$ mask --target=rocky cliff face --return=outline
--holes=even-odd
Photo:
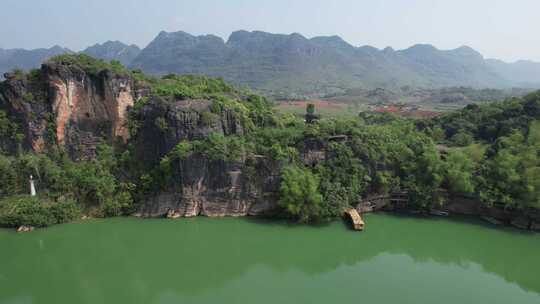
[[[199,154],[193,154],[173,165],[173,182],[162,191],[149,198],[139,211],[139,215],[146,217],[155,217],[167,215],[174,217],[190,217],[200,215],[215,217],[257,215],[272,213],[278,207],[275,195],[278,191],[281,164],[257,157],[235,161],[212,160]],[[141,111],[141,126],[134,141],[136,159],[140,160],[146,164],[155,165],[181,141],[205,139],[211,134],[221,134],[225,136],[244,134],[244,129],[239,119],[232,110],[225,110],[217,114],[211,112],[212,101],[206,100],[167,100],[160,98],[153,98]]]
[[[267,161],[263,159],[250,160],[254,162],[248,166],[243,162],[211,161],[198,155],[194,155],[181,162],[175,169],[178,173],[174,185],[168,189],[153,196],[140,208],[140,215],[146,217],[156,217],[168,215],[174,217],[191,217],[201,215],[213,217],[259,215],[266,215],[274,213],[277,208],[277,195],[279,188],[279,182],[280,164]]]
[[[44,151],[48,143],[54,142],[54,135],[47,132],[47,128],[51,119],[51,108],[47,98],[46,88],[41,74],[32,77],[20,74],[8,73],[5,76],[6,80],[0,83],[0,110],[6,112],[9,119],[18,126],[16,133],[23,136],[17,140],[12,137],[2,138],[5,145],[1,148],[5,151],[14,152],[19,144],[24,149],[39,152]]]
[[[97,75],[91,75],[80,69],[60,64],[46,64],[42,68],[48,87],[49,99],[55,120],[57,142],[77,158],[90,158],[94,155],[96,145],[103,142],[111,143],[115,141],[127,142],[129,135],[127,127],[127,110],[133,106],[136,95],[133,81],[130,77],[117,74],[107,71],[102,72]]]
[[[211,112],[212,101],[206,100],[169,100],[154,96],[142,110],[140,119],[141,127],[135,142],[137,158],[149,162],[153,162],[158,161],[181,141],[203,139],[214,133],[226,135],[242,135],[244,132],[241,124],[239,120],[232,111],[228,110],[223,111],[219,114],[215,114]]]
[[[30,75],[6,74],[6,79],[0,87],[0,106],[12,117],[16,118],[24,133],[23,148],[38,152],[43,152],[49,146],[57,144],[65,149],[74,159],[85,159],[92,158],[95,154],[96,146],[103,142],[111,144],[117,141],[126,142],[130,136],[127,127],[127,112],[138,96],[131,77],[118,74],[108,71],[103,71],[95,75],[89,73],[78,67],[61,63],[49,62],[42,66],[41,70],[35,71]]]

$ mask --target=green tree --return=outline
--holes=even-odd
[[[443,203],[443,198],[440,194],[439,190],[441,186],[444,176],[444,169],[443,164],[433,144],[427,143],[415,142],[415,145],[409,147],[413,152],[413,157],[407,160],[401,165],[403,170],[401,176],[403,180],[403,184],[409,191],[409,196],[412,203],[422,208],[427,208],[434,205],[439,205]]]
[[[475,189],[473,175],[475,171],[475,165],[471,158],[466,154],[457,150],[452,150],[447,155],[445,164],[446,166],[446,181],[448,189],[453,193],[462,194],[471,194]]]
[[[469,133],[462,131],[461,131],[457,133],[451,138],[451,141],[454,145],[462,147],[468,146],[468,145],[472,144],[474,140],[473,136]]]
[[[324,193],[325,199],[324,204],[328,203],[333,205],[328,208],[330,216],[340,215],[344,207],[359,201],[360,196],[367,186],[367,182],[365,178],[368,173],[358,158],[354,156],[352,149],[345,144],[331,143],[327,149],[328,159],[317,167],[317,175],[321,177],[321,192]],[[332,197],[342,196],[341,203],[334,202],[330,203],[327,199],[330,193]]]
[[[520,207],[530,206],[535,207],[540,206],[539,200],[540,190],[540,160],[538,154],[540,150],[539,145],[534,139],[537,136],[535,131],[533,130],[526,139],[520,131],[516,131],[509,136],[500,137],[491,148],[491,156],[483,163],[478,180],[480,191],[479,193],[482,200],[488,203],[493,203],[498,202]],[[531,126],[534,129],[538,126]]]
[[[349,188],[344,187],[339,183],[327,183],[322,191],[324,200],[321,205],[321,212],[320,217],[323,219],[330,219],[338,217],[342,215],[344,210],[352,204]]]
[[[319,192],[319,178],[307,169],[296,166],[289,166],[284,169],[282,173],[282,179],[280,189],[280,197],[279,204],[285,211],[289,215],[296,219],[300,222],[304,223],[316,221],[321,218],[321,210],[322,196]]]

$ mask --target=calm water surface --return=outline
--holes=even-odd
[[[108,219],[57,226],[27,234],[17,234],[7,230],[0,230],[0,303],[41,303],[45,304],[78,303],[299,303],[475,303],[540,303],[540,235],[524,233],[509,229],[494,229],[476,222],[409,218],[378,214],[366,216],[367,230],[362,233],[351,232],[343,223],[337,222],[321,227],[307,227],[244,219],[210,219],[204,218],[173,220]]]

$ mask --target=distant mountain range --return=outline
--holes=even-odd
[[[500,75],[504,78],[510,80],[514,83],[523,87],[533,87],[538,88],[540,81],[540,63],[536,62],[523,60],[512,63],[507,63],[500,60],[492,59],[487,59],[486,62],[496,73]]]
[[[55,46],[46,50],[45,48],[32,50],[16,49],[0,49],[0,76],[14,69],[18,69],[27,70],[38,67],[49,58],[58,55],[75,52],[67,48],[63,48],[59,46]],[[109,61],[116,60],[127,66],[137,57],[141,50],[137,45],[127,45],[118,41],[108,41],[102,44],[96,44],[80,52],[98,58]]]
[[[83,50],[82,52],[93,57],[102,59],[107,61],[116,60],[127,66],[138,56],[141,50],[138,46],[134,45],[127,45],[121,42],[117,41],[108,41],[102,44],[96,44]]]
[[[43,48],[31,50],[19,49],[0,49],[0,77],[6,72],[10,71],[16,68],[26,70],[32,69],[40,66],[42,62],[51,57],[62,54],[71,52],[70,50],[59,46],[55,46],[48,49]]]
[[[106,60],[118,60],[131,68],[158,75],[170,73],[189,74],[201,74],[223,78],[234,83],[251,87],[260,91],[276,95],[313,94],[323,95],[340,93],[352,88],[397,88],[405,86],[427,88],[462,86],[481,88],[540,87],[540,63],[525,61],[510,63],[492,59],[485,59],[480,53],[469,47],[464,46],[453,50],[440,50],[430,45],[419,44],[404,50],[395,50],[391,48],[379,49],[370,46],[354,47],[337,36],[307,38],[297,33],[289,35],[242,31],[233,32],[226,43],[222,38],[213,35],[195,36],[181,32],[162,32],[144,49],[116,41],[92,46],[81,52]],[[36,67],[48,57],[72,51],[57,46],[50,49],[24,50],[0,50],[0,73],[16,67],[26,69]]]

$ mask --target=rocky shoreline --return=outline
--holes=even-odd
[[[461,197],[450,197],[446,203],[439,207],[428,212],[418,210],[392,204],[392,196],[386,196],[382,198],[379,196],[374,199],[367,199],[358,204],[355,208],[361,213],[365,213],[385,211],[418,214],[424,214],[430,216],[474,216],[496,226],[511,226],[519,229],[540,232],[540,212],[534,209],[526,210],[518,210],[504,207],[504,205],[487,206],[483,203],[476,199]]]
[[[447,217],[460,216],[473,216],[495,226],[510,226],[522,230],[540,232],[540,214],[536,213],[526,214],[522,211],[510,210],[495,206],[489,207],[479,201],[468,198],[453,198],[439,208],[431,210],[436,212],[421,212],[417,210],[399,207],[391,203],[391,197],[387,195],[386,199],[364,200],[354,208],[361,214],[370,213],[387,212],[431,216],[443,216]],[[269,217],[276,214],[279,208],[277,201],[255,202],[242,200],[224,201],[212,201],[204,199],[197,201],[184,201],[177,195],[173,193],[163,193],[158,196],[144,208],[131,216],[138,218],[165,218],[170,219],[191,218],[201,216],[212,218],[235,217]],[[21,226],[16,229],[17,234],[35,231],[35,227],[28,226]],[[89,216],[83,216],[80,220],[88,220]]]

